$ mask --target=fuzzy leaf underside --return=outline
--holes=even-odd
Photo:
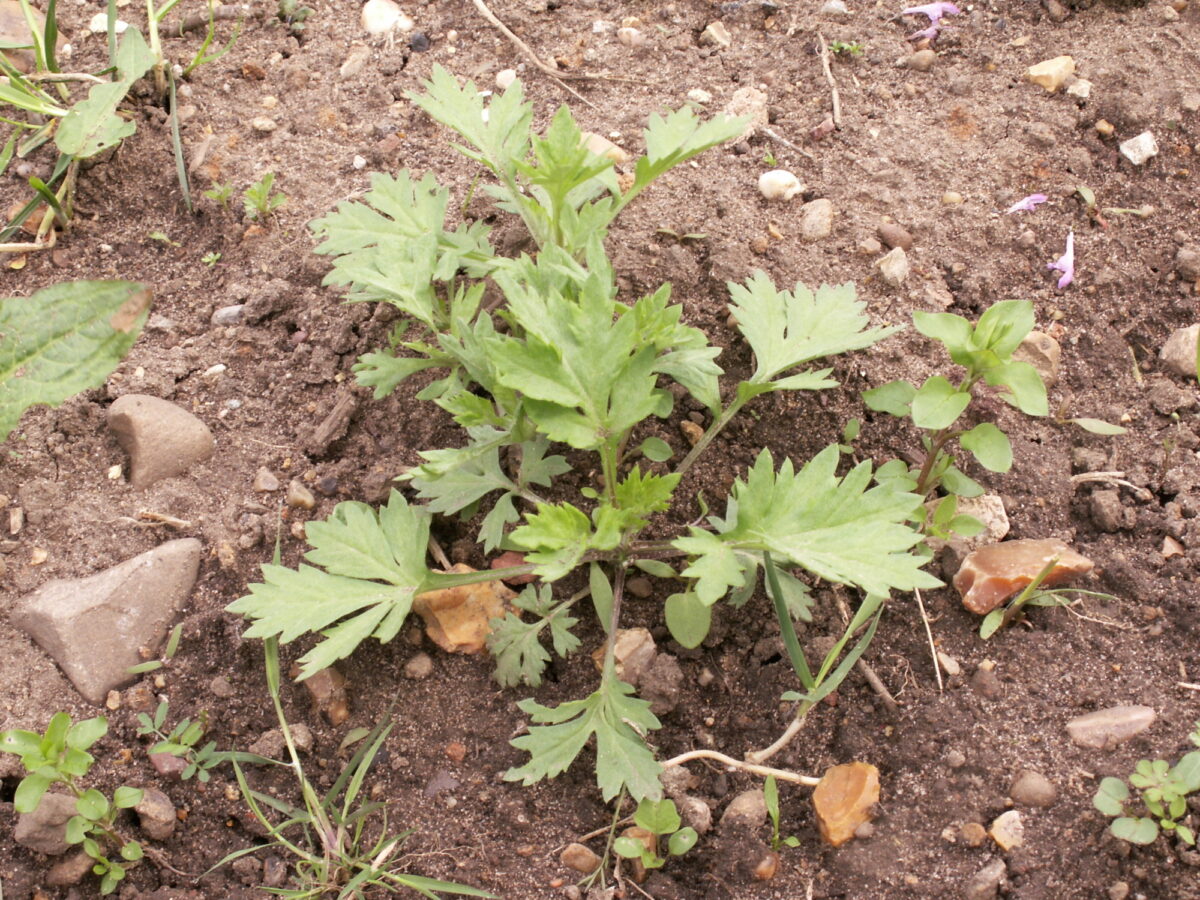
[[[24,409],[37,404],[55,406],[81,391],[100,386],[137,339],[148,313],[150,297],[138,284],[121,281],[87,281],[58,284],[27,297],[0,298],[0,441],[17,426]]]

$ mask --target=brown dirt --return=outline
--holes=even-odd
[[[769,4],[530,2],[495,7],[541,55],[629,79],[578,86],[595,108],[571,103],[584,128],[620,133],[633,149],[648,113],[680,105],[694,87],[711,92],[719,109],[739,86],[764,86],[775,131],[810,147],[816,162],[760,139],[710,152],[662,180],[616,227],[608,243],[625,290],[641,293],[669,279],[693,322],[727,350],[721,363],[735,374],[749,358],[725,320],[725,283],[763,267],[780,283],[855,280],[876,321],[905,322],[914,308],[977,314],[997,299],[1027,297],[1064,344],[1063,380],[1051,393],[1052,409],[1126,422],[1130,433],[1112,440],[996,406],[995,418],[1013,438],[1017,462],[1006,477],[973,472],[1004,498],[1016,537],[1063,537],[1098,564],[1089,586],[1117,597],[1086,611],[1115,627],[1044,609],[987,643],[949,589],[925,597],[939,646],[965,667],[938,692],[917,607],[908,596],[894,599],[867,657],[902,705],[892,718],[855,673],[776,763],[806,773],[858,758],[881,768],[884,794],[873,837],[833,850],[821,845],[805,794],[783,790],[783,829],[802,838],[766,884],[747,878],[766,832],[748,842],[711,835],[643,887],[654,898],[955,898],[998,851],[945,840],[944,829],[995,818],[1019,769],[1034,768],[1058,784],[1059,799],[1050,810],[1024,810],[1026,845],[1007,854],[1007,897],[1097,898],[1122,880],[1141,898],[1200,898],[1200,858],[1158,844],[1138,850],[1111,839],[1091,803],[1098,776],[1127,773],[1138,758],[1177,758],[1200,708],[1200,695],[1176,687],[1200,672],[1197,575],[1200,535],[1164,508],[1174,499],[1196,514],[1196,385],[1163,373],[1156,352],[1171,331],[1195,320],[1195,289],[1174,274],[1175,249],[1196,237],[1198,118],[1181,101],[1200,88],[1195,2],[1170,22],[1165,6],[1077,8],[1057,24],[1035,2],[984,1],[950,21],[928,74],[894,65],[911,51],[895,9],[858,4],[845,20]],[[27,526],[4,544],[6,602],[52,579],[86,575],[157,545],[165,534],[131,524],[141,509],[184,518],[208,549],[175,661],[144,681],[182,716],[207,711],[219,747],[244,749],[273,724],[257,642],[241,642],[242,622],[224,612],[272,553],[275,505],[251,488],[258,467],[337,486],[311,515],[324,517],[339,499],[377,500],[420,450],[453,445],[458,431],[415,399],[415,383],[379,403],[351,384],[355,356],[385,342],[389,316],[320,287],[328,262],[312,254],[307,223],[365,188],[370,170],[432,170],[461,201],[477,173],[449,148],[446,134],[402,98],[439,64],[483,84],[522,59],[464,0],[408,8],[432,48],[374,47],[364,71],[343,81],[337,71],[360,33],[357,4],[318,7],[300,41],[272,22],[251,23],[230,54],[192,75],[184,142],[191,152],[212,134],[208,156],[194,177],[199,214],[183,211],[162,111],[138,97],[137,134],[81,178],[78,220],[56,249],[5,273],[6,291],[21,295],[63,279],[121,277],[145,282],[156,294],[155,318],[106,388],[28,415],[6,444],[0,492],[25,510]],[[303,688],[285,687],[286,709],[317,736],[309,765],[319,784],[332,783],[344,733],[391,714],[396,724],[372,777],[372,794],[391,803],[390,822],[416,829],[405,849],[414,872],[464,881],[512,899],[563,896],[558,847],[609,822],[584,758],[558,780],[526,789],[498,777],[523,757],[507,743],[524,720],[514,702],[530,692],[497,689],[487,659],[446,655],[430,646],[435,674],[419,682],[400,675],[423,641],[414,627],[389,646],[365,645],[345,666],[353,715],[336,729],[312,711]],[[761,596],[742,612],[720,608],[714,634],[698,652],[678,652],[686,678],[681,702],[654,737],[662,756],[708,744],[735,756],[771,742],[787,722],[778,695],[796,686]],[[897,377],[922,378],[945,361],[912,330],[837,365],[844,388],[816,396],[763,398],[678,492],[716,497],[762,446],[801,462],[837,436],[848,415],[865,419],[860,451],[881,461],[913,446],[914,436],[889,418],[864,412],[857,391]],[[195,874],[258,838],[224,768],[207,787],[158,779],[135,734],[136,692],[126,692],[101,749],[96,783],[159,784],[187,816],[162,850],[174,868]],[[218,435],[213,460],[140,493],[106,473],[126,460],[103,423],[108,403],[130,391],[157,394],[197,413]],[[94,715],[36,646],[0,626],[0,727],[42,727],[55,709]],[[838,211],[832,238],[805,245],[796,234],[795,206],[767,206],[754,188],[768,151]],[[1068,481],[1078,447],[1153,492],[1148,503],[1122,492],[1131,527],[1104,534],[1089,517],[1089,488]],[[1113,751],[1085,751],[1069,743],[1063,725],[1078,713],[1121,703],[1146,703],[1160,713],[1152,729]],[[194,881],[148,864],[134,870],[121,897],[239,897],[259,894],[228,867]],[[198,194],[215,180],[244,187],[270,170],[290,200],[262,235]],[[906,290],[888,289],[859,246],[890,215],[917,237]],[[0,878],[6,898],[30,898],[49,862],[12,843],[10,813],[0,817]],[[863,55],[833,61],[844,115],[842,130],[816,143],[806,137],[829,111],[829,93],[814,46],[818,30],[829,40],[862,42]],[[1049,94],[1020,80],[1027,65],[1067,53],[1095,86],[1090,101]],[[584,654],[553,666],[536,699],[547,705],[586,694],[596,675]],[[349,393],[360,398],[345,435],[316,455],[305,450],[309,429]],[[1151,128],[1163,152],[1136,170],[1092,126],[1104,116],[1124,139]],[[1155,214],[1094,228],[1070,192],[1082,182],[1107,206],[1154,205]],[[696,765],[700,794],[718,810],[752,780]],[[1059,256],[1069,226],[1076,229],[1079,278],[1059,292],[1044,265]],[[532,70],[523,76],[541,124],[568,96]],[[591,23],[637,16],[648,45],[631,51]],[[248,300],[264,315],[251,325],[212,327],[214,309]],[[628,613],[663,639],[662,592]],[[1053,198],[1034,215],[1003,217],[998,211],[1036,189]],[[720,17],[734,37],[729,50],[699,44],[704,25]],[[437,532],[467,563],[486,563],[457,540],[472,532],[448,521]],[[255,772],[256,786],[299,800],[283,773]],[[64,31],[80,35],[93,8],[63,4]],[[1161,414],[1149,400],[1168,383],[1181,393],[1176,415]],[[1164,560],[1162,537],[1182,525],[1187,554]],[[808,636],[825,634],[837,620],[827,593]],[[80,64],[100,59],[100,38],[77,41]],[[294,565],[304,547],[284,526],[283,559]],[[431,799],[425,789],[443,771],[460,785]],[[168,40],[169,55],[189,58],[199,38]],[[248,122],[267,113],[281,126],[263,137]],[[982,660],[994,660],[997,680],[971,683]],[[706,233],[704,241],[677,243],[656,230]],[[6,203],[24,193],[11,173],[0,186]],[[215,557],[222,541],[240,548],[231,566]],[[218,675],[234,685],[227,699],[209,688]],[[683,443],[673,420],[658,431],[678,447]],[[467,747],[461,763],[446,756],[453,741]],[[599,642],[597,627],[582,626],[586,648]],[[966,198],[960,207],[941,205],[947,190]],[[18,778],[1,768],[6,801]]]

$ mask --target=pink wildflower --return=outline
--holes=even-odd
[[[1033,211],[1039,205],[1049,200],[1046,194],[1036,193],[1026,197],[1014,204],[1007,210],[1005,214],[1010,214],[1021,211]]]
[[[1073,229],[1067,235],[1065,253],[1057,260],[1047,264],[1047,268],[1062,273],[1057,285],[1060,290],[1072,283],[1075,273]]]

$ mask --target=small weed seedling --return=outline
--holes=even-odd
[[[690,826],[681,828],[681,820],[674,802],[666,798],[656,801],[645,799],[640,802],[634,816],[634,825],[653,836],[654,848],[648,847],[648,842],[632,836],[618,837],[613,844],[613,849],[621,858],[637,860],[647,869],[661,868],[668,859],[657,854],[662,840],[666,840],[667,856],[682,856],[694,847],[698,839],[698,833]]]
[[[260,850],[278,847],[292,854],[294,889],[266,889],[270,894],[301,900],[335,897],[354,900],[410,890],[433,900],[443,893],[486,898],[494,896],[479,889],[402,872],[398,868],[397,852],[410,832],[389,834],[385,805],[377,802],[358,803],[364,781],[392,726],[381,723],[363,737],[361,744],[326,794],[320,796],[303,771],[280,698],[280,671],[277,641],[270,639],[264,642],[267,684],[290,758],[289,768],[296,774],[304,804],[299,808],[275,796],[252,789],[238,759],[234,759],[235,774],[245,802],[266,833],[269,842],[234,852],[220,861],[213,869]],[[382,813],[383,826],[375,840],[368,840],[369,822],[376,813]]]
[[[276,19],[285,25],[289,33],[297,36],[303,33],[306,27],[305,22],[314,12],[312,8],[302,4],[297,0],[279,0]]]
[[[1038,607],[1061,607],[1073,612],[1074,598],[1093,597],[1111,601],[1115,599],[1112,595],[1078,588],[1056,588],[1043,590],[1039,587],[1059,562],[1056,557],[1047,563],[1027,586],[1008,603],[988,613],[981,622],[979,634],[982,639],[987,640],[999,630],[1007,627],[1017,620],[1023,608],[1027,606]]]
[[[230,201],[234,193],[234,187],[232,183],[223,183],[214,181],[211,188],[203,192],[203,196],[217,203],[224,209],[228,209]]]
[[[501,681],[537,684],[550,655],[538,639],[545,633],[560,654],[580,645],[570,632],[578,596],[555,599],[553,583],[577,571],[588,582],[591,605],[606,635],[598,685],[591,694],[550,708],[531,698],[519,703],[531,726],[512,743],[530,756],[505,777],[530,784],[562,773],[594,738],[597,784],[608,802],[627,792],[636,802],[661,800],[660,766],[647,739],[661,723],[616,671],[615,646],[630,570],[637,569],[676,588],[663,607],[666,624],[679,643],[694,648],[705,639],[718,601],[741,607],[755,592],[765,567],[783,617],[808,615],[808,588],[787,569],[858,588],[867,596],[836,651],[855,641],[847,662],[828,657],[799,698],[804,708],[829,692],[869,642],[889,591],[938,586],[913,548],[922,538],[909,524],[921,499],[896,477],[878,483],[869,460],[837,474],[843,455],[835,442],[799,466],[763,450],[727,498],[723,517],[702,508],[686,531],[649,539],[641,536],[655,516],[682,501],[674,496],[683,476],[731,421],[756,398],[779,391],[816,391],[837,385],[815,361],[869,347],[896,329],[871,328],[852,284],[781,289],[762,271],[730,287],[732,311],[754,359],[753,370],[723,393],[715,348],[703,332],[686,325],[666,283],[645,297],[618,298],[617,278],[603,244],[615,218],[662,174],[744,131],[742,120],[701,121],[689,107],[649,119],[642,154],[620,180],[611,159],[595,155],[567,106],[557,110],[543,136],[530,133],[534,111],[518,82],[489,100],[439,67],[414,103],[461,137],[460,150],[492,176],[481,188],[525,224],[538,250],[514,260],[496,255],[483,221],[445,226],[451,197],[430,175],[375,175],[361,202],[347,202],[313,225],[334,265],[325,282],[347,287],[350,301],[387,301],[405,316],[388,349],[364,354],[354,371],[381,399],[416,372],[439,370],[419,396],[438,405],[466,430],[462,446],[421,451],[422,463],[405,476],[425,505],[410,504],[397,490],[378,512],[361,503],[341,502],[327,521],[308,524],[308,566],[264,565],[262,582],[228,608],[253,620],[247,636],[288,641],[310,633],[319,639],[300,660],[304,678],[344,657],[369,637],[388,642],[400,632],[417,593],[531,573],[541,580],[517,601],[528,615],[497,620],[491,643]],[[433,514],[473,517],[483,512],[479,540],[486,555],[500,548],[523,554],[525,564],[504,570],[448,574],[431,569],[426,558]],[[647,431],[673,410],[672,381],[708,410],[710,425],[676,464],[676,450]],[[558,478],[571,469],[561,446],[597,474],[581,483]],[[506,302],[485,304],[486,278]]]
[[[1131,843],[1145,845],[1153,843],[1161,832],[1172,833],[1185,845],[1195,846],[1197,832],[1186,823],[1190,819],[1187,797],[1200,791],[1200,750],[1186,753],[1173,767],[1165,760],[1140,760],[1128,780],[1137,791],[1136,799],[1123,779],[1108,776],[1102,780],[1093,801],[1095,807],[1106,816],[1115,817],[1109,831],[1115,836]],[[1188,739],[1200,748],[1200,721]]]
[[[96,761],[88,750],[107,733],[107,719],[98,717],[72,724],[68,713],[58,712],[52,717],[44,735],[22,730],[11,730],[0,733],[0,751],[17,754],[28,775],[18,784],[13,801],[17,813],[31,813],[36,809],[49,788],[54,785],[63,785],[76,800],[76,814],[67,821],[65,839],[71,845],[79,844],[94,863],[91,871],[101,877],[101,894],[111,894],[125,877],[127,865],[142,859],[143,851],[139,843],[122,835],[117,829],[116,819],[121,810],[135,807],[143,797],[142,789],[125,786],[116,789],[111,800],[96,789],[85,789],[80,783]],[[107,857],[113,849],[119,854],[119,861]]]
[[[272,192],[276,173],[268,172],[259,181],[246,189],[243,193],[243,203],[246,217],[252,220],[264,221],[287,203],[287,197],[281,192]]]
[[[162,699],[152,717],[144,713],[138,715],[139,726],[136,733],[140,736],[153,736],[159,741],[148,749],[150,754],[166,753],[186,761],[187,765],[179,777],[185,781],[194,776],[201,782],[208,782],[211,776],[210,770],[220,764],[231,760],[232,754],[216,752],[216,742],[211,741],[200,747],[196,746],[203,737],[207,728],[207,714],[202,712],[195,721],[186,718],[177,723],[168,733],[163,731],[169,710],[169,702]]]
[[[967,370],[956,385],[942,375],[931,376],[918,388],[900,379],[862,393],[867,407],[909,420],[927,434],[921,438],[925,456],[921,464],[911,468],[898,459],[882,465],[877,478],[894,479],[925,501],[940,487],[949,493],[926,523],[927,531],[940,538],[954,532],[965,537],[977,533],[983,526],[975,518],[956,514],[956,497],[975,497],[984,489],[955,466],[951,447],[955,443],[970,452],[984,469],[1002,474],[1012,466],[1012,447],[1007,437],[996,424],[986,421],[966,429],[958,424],[984,386],[1000,390],[1000,398],[1031,416],[1048,415],[1047,394],[1040,376],[1030,363],[1013,359],[1013,354],[1034,326],[1033,306],[1029,301],[1000,301],[984,312],[975,326],[962,317],[946,313],[913,312],[916,330],[944,344],[953,362]]]
[[[210,267],[215,266],[222,258],[222,253],[213,251],[208,253],[201,257],[201,262]]]
[[[845,42],[837,40],[830,42],[829,47],[830,51],[836,55],[842,55],[854,57],[861,56],[866,48],[859,42]]]
[[[784,847],[795,848],[801,843],[795,835],[781,836],[780,827],[780,809],[778,788],[775,776],[767,776],[764,785],[764,797],[766,809],[772,824],[771,846],[773,851],[778,852]]]

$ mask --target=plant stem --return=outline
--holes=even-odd
[[[821,779],[810,776],[801,775],[784,770],[758,765],[751,762],[738,760],[719,752],[701,749],[685,752],[662,763],[664,769],[678,766],[695,759],[711,759],[744,772],[765,777],[772,776],[781,781],[809,786],[816,786]]]
[[[610,440],[601,445],[600,452],[604,482],[604,501],[615,507],[615,486],[617,482],[617,448]]]
[[[619,624],[626,572],[624,554],[614,562],[613,598],[607,630],[607,637],[605,645],[605,655],[602,679],[606,680],[611,676],[615,677],[615,645],[617,628]]]
[[[745,756],[746,762],[752,764],[761,764],[786,747],[801,730],[806,720],[807,713],[812,705],[806,702],[801,702],[792,721],[787,728],[773,744],[761,750],[749,752]]]
[[[690,467],[716,436],[735,416],[750,398],[735,397],[730,404],[708,428],[675,470],[675,474],[683,475]]]

